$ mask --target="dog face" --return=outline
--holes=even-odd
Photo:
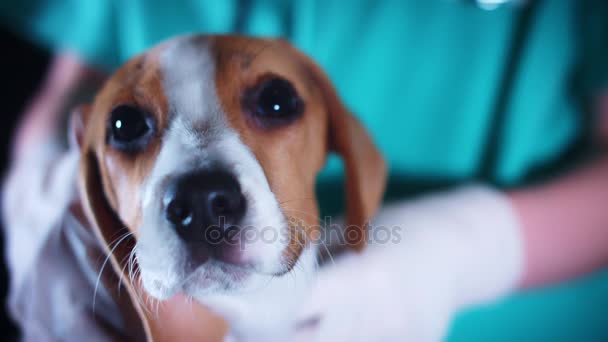
[[[323,165],[328,151],[333,149],[343,156],[347,172],[347,242],[359,250],[363,245],[365,222],[377,207],[385,180],[383,161],[367,134],[341,103],[326,77],[313,62],[285,42],[232,36],[188,36],[170,40],[131,60],[111,77],[91,105],[76,112],[73,129],[82,151],[81,196],[88,216],[111,253],[114,267],[120,274],[124,269],[122,263],[134,252],[145,291],[160,300],[180,291],[198,298],[210,292],[238,290],[254,279],[282,275],[293,268],[303,250],[318,232],[318,211],[314,191],[316,175]],[[126,227],[133,234],[132,244],[111,245]]]

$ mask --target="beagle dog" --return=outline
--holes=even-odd
[[[328,79],[317,64],[284,41],[233,36],[188,35],[171,39],[128,61],[108,79],[91,104],[81,106],[72,114],[71,131],[80,152],[78,189],[86,223],[103,247],[114,272],[100,279],[129,321],[128,329],[138,330],[149,340],[187,340],[216,339],[229,336],[237,340],[285,340],[294,325],[295,312],[306,297],[307,286],[314,277],[320,232],[314,181],[331,150],[343,157],[346,175],[346,243],[356,251],[364,247],[366,223],[378,207],[385,185],[385,162],[363,127],[345,107]]]

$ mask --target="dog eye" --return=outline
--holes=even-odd
[[[245,97],[245,109],[264,125],[272,125],[289,123],[302,114],[304,108],[304,104],[302,100],[298,95],[295,89],[289,81],[281,78],[274,77],[263,81],[247,93]]]
[[[151,118],[145,112],[138,108],[130,105],[120,105],[112,110],[109,122],[109,142],[115,147],[124,150],[136,150],[144,147],[147,142],[147,138],[152,130],[152,125]]]

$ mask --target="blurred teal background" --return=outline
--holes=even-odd
[[[397,1],[343,1],[339,0],[305,1],[169,1],[133,0],[127,1],[30,0],[26,1],[4,1],[0,6],[3,23],[33,41],[52,50],[70,49],[78,53],[88,62],[106,70],[112,70],[130,57],[168,37],[189,32],[235,33],[286,38],[310,55],[327,71],[345,102],[370,130],[391,165],[387,201],[473,181],[485,181],[504,188],[521,186],[552,177],[573,165],[585,152],[591,114],[588,109],[592,96],[607,86],[608,76],[608,1],[531,0],[522,5],[507,4],[490,11],[482,9],[472,1],[444,0]],[[556,340],[597,341],[608,340],[608,272],[600,273],[546,289],[539,289],[515,295],[497,304],[470,310],[458,316],[450,333],[449,341],[519,341]],[[339,213],[341,206],[341,165],[334,157],[319,178],[319,194],[324,213]]]

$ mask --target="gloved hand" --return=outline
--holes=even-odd
[[[461,308],[493,300],[508,293],[518,285],[522,272],[523,258],[519,224],[509,202],[503,194],[480,186],[474,186],[447,193],[395,204],[381,210],[371,225],[371,237],[376,236],[376,241],[370,241],[368,246],[361,254],[349,253],[319,271],[314,289],[302,312],[302,322],[311,322],[318,318],[318,324],[310,324],[296,332],[295,339],[327,341],[439,341],[445,336],[452,316]],[[379,230],[390,232],[389,241]]]

